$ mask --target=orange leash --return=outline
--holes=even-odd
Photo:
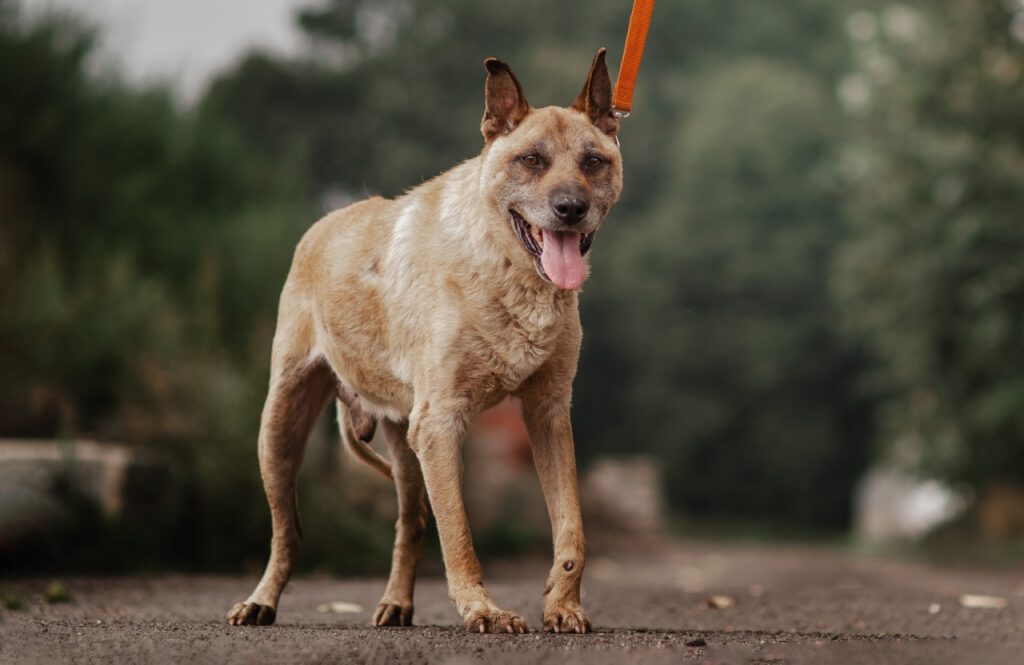
[[[644,47],[653,11],[655,0],[634,0],[622,59],[613,95],[613,109],[618,117],[623,118],[628,116],[632,108],[632,101],[635,84],[643,54]]]

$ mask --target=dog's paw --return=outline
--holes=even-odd
[[[411,603],[406,605],[382,601],[377,607],[374,613],[373,622],[375,626],[398,626],[403,627],[412,626],[413,612],[413,607]]]
[[[577,633],[581,634],[592,632],[593,629],[588,618],[578,605],[565,605],[544,610],[543,623],[545,632],[564,633]]]
[[[276,610],[272,607],[249,602],[236,604],[229,612],[227,618],[228,623],[232,625],[270,625],[274,623],[276,618]]]
[[[491,633],[524,634],[529,632],[526,622],[516,613],[499,610],[495,608],[478,610],[469,613],[464,621],[465,626],[468,631],[476,633]]]

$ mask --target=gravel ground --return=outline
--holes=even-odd
[[[578,636],[531,633],[525,636],[470,635],[463,631],[440,578],[423,578],[417,588],[416,628],[375,629],[367,625],[384,581],[305,577],[294,580],[284,595],[275,627],[228,627],[222,619],[230,606],[247,595],[256,580],[238,577],[189,576],[74,578],[64,580],[72,601],[50,605],[42,597],[49,579],[4,580],[0,585],[22,599],[22,609],[0,612],[0,663],[372,663],[395,662],[455,664],[472,663],[659,663],[694,662],[718,665],[756,663],[929,664],[1024,663],[1024,567],[995,571],[935,567],[892,559],[857,557],[835,550],[774,547],[745,548],[691,544],[659,548],[642,556],[591,557],[585,577],[584,602],[597,632]],[[537,561],[489,565],[489,586],[499,605],[521,612],[533,628],[538,625],[546,565]],[[985,594],[1005,599],[1002,609],[969,609],[960,602],[963,594]],[[321,611],[320,606],[337,601],[358,605],[349,612]]]

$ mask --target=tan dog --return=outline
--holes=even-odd
[[[570,397],[581,341],[577,291],[588,274],[585,258],[597,229],[621,192],[622,171],[611,104],[611,84],[602,48],[596,55],[583,91],[571,107],[531,109],[511,68],[497,59],[487,59],[486,108],[482,123],[485,145],[480,155],[392,201],[375,197],[330,214],[313,226],[299,244],[282,295],[273,348],[270,387],[261,422],[258,459],[274,522],[270,561],[252,596],[228,612],[231,624],[272,624],[279,598],[291,572],[301,538],[296,502],[296,476],[310,429],[332,396],[337,399],[344,438],[353,452],[396,480],[399,512],[390,578],[374,617],[376,625],[412,625],[414,581],[428,509],[424,500],[424,488],[437,521],[450,595],[469,631],[523,633],[528,627],[519,615],[499,609],[488,594],[471,540],[462,497],[460,447],[473,416],[512,394],[520,398],[552,524],[555,558],[544,593],[543,625],[548,631],[587,632],[591,626],[580,605],[580,585],[585,556],[570,417]],[[391,466],[367,446],[378,424],[389,447]]]

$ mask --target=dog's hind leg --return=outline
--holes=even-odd
[[[262,479],[271,511],[273,531],[270,558],[261,581],[247,600],[234,606],[228,614],[228,622],[234,625],[268,625],[274,622],[280,595],[289,578],[300,544],[301,536],[296,497],[296,479],[310,431],[334,392],[335,380],[332,371],[322,359],[275,359],[271,383],[262,416],[259,440],[259,460]]]
[[[413,614],[413,593],[417,566],[420,560],[423,538],[428,516],[423,477],[418,460],[406,440],[407,423],[396,423],[384,420],[381,424],[389,449],[398,498],[398,516],[390,575],[385,592],[375,611],[373,621],[376,626],[411,626]]]

